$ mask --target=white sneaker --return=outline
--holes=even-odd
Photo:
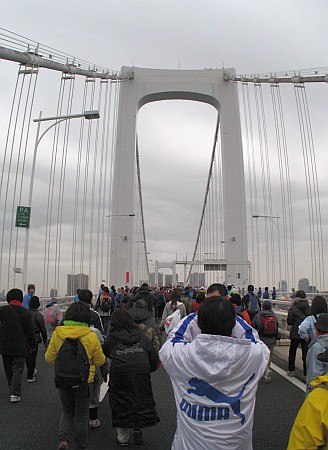
[[[101,424],[99,419],[97,418],[98,419],[90,420],[89,421],[89,426],[92,428],[96,428],[100,426]]]
[[[34,377],[30,379],[27,379],[27,381],[28,383],[32,383],[36,381],[35,377]]]
[[[10,395],[10,402],[13,403],[20,402],[20,396],[14,395]]]
[[[287,376],[291,377],[295,377],[295,371],[287,371]]]
[[[36,368],[35,367],[33,375],[35,376],[38,372]]]

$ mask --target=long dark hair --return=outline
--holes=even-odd
[[[89,306],[85,303],[80,301],[78,302],[72,303],[67,310],[64,317],[64,320],[69,320],[79,322],[86,323],[90,326],[91,320],[91,314]]]
[[[318,295],[314,297],[311,304],[311,315],[323,313],[327,313],[327,304],[326,299],[322,296]]]
[[[176,306],[178,301],[181,301],[181,295],[179,291],[177,290],[173,290],[173,292],[172,292],[170,301],[172,306]]]
[[[124,309],[122,308],[116,308],[110,317],[110,331],[113,331],[126,330],[130,332],[137,327],[136,326],[131,315]]]

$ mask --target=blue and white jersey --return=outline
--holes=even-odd
[[[160,358],[166,371],[170,376],[174,391],[177,410],[177,428],[171,450],[215,450],[219,449],[240,450],[252,450],[252,433],[255,399],[258,382],[267,367],[270,352],[265,344],[259,340],[257,332],[239,317],[236,317],[236,325],[233,331],[233,337],[214,335],[202,334],[197,324],[197,314],[191,314],[185,318],[170,332],[167,340],[160,351]]]

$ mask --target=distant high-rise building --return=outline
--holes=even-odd
[[[283,293],[287,293],[288,291],[288,286],[286,281],[284,280],[283,279],[280,283],[280,291]]]
[[[79,274],[67,274],[67,295],[72,296],[76,294],[77,289],[88,289],[89,276],[85,274],[81,273]]]
[[[173,275],[171,274],[165,274],[164,278],[165,282],[165,284],[164,282],[165,286],[169,286],[170,285],[172,286]]]
[[[155,286],[155,272],[151,272],[150,274],[150,278],[149,282],[150,286]],[[158,282],[157,286],[163,286],[163,273],[158,272]]]
[[[204,286],[205,288],[205,273],[201,273],[195,272],[196,273],[191,273],[189,281],[189,284],[193,286],[200,286],[198,287]]]
[[[155,272],[150,272],[149,275],[149,282],[150,286],[155,286]]]
[[[302,290],[306,293],[309,293],[309,280],[307,278],[303,278],[299,280],[298,285],[298,290]]]
[[[163,282],[164,278],[163,273],[159,272],[158,275],[158,286],[161,286],[159,287],[163,286],[164,283]]]
[[[51,289],[50,290],[50,296],[51,298],[56,297],[58,297],[58,293],[57,289],[53,288]]]
[[[173,275],[171,274],[165,274],[164,278],[165,286],[176,286],[178,283],[178,274],[176,274],[176,279],[174,283],[173,282]]]

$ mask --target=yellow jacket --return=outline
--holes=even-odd
[[[328,449],[328,374],[312,379],[311,384],[315,387],[306,398],[296,417],[290,436],[287,450],[307,450]]]
[[[95,366],[102,366],[105,362],[105,356],[103,353],[102,348],[96,333],[87,327],[79,325],[65,325],[56,327],[55,331],[54,331],[45,355],[46,362],[50,364],[54,364],[59,350],[61,346],[66,338],[76,339],[80,339],[80,341],[85,348],[90,364],[90,369],[88,383],[92,383],[94,381],[95,371]]]

